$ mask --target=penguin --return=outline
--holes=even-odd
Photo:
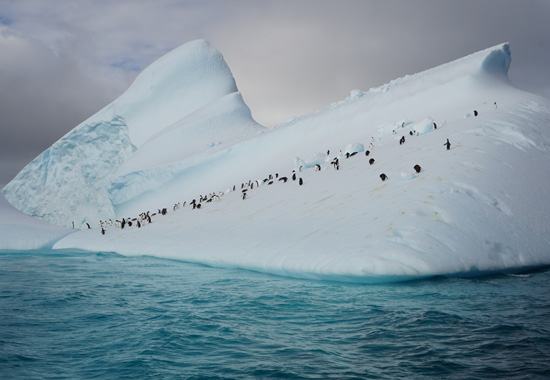
[[[476,110],[473,111],[475,117],[479,116],[478,115],[478,111]]]
[[[297,180],[296,179],[296,173],[293,173],[292,178],[293,181]]]
[[[283,177],[279,178],[279,181],[283,181],[285,184],[287,182],[288,178],[286,177]]]
[[[421,165],[419,165],[418,164],[414,166],[414,171],[415,169],[416,173],[418,173],[423,169],[419,166]]]
[[[434,129],[437,129],[437,125],[434,121],[433,125]]]
[[[355,156],[358,152],[353,152],[350,154],[350,158],[351,157]]]
[[[386,179],[390,179],[389,178],[386,174],[382,173],[381,175],[380,173],[380,177],[382,181],[385,181]]]
[[[91,229],[91,227],[89,223],[86,223],[88,229]]]
[[[316,164],[315,167],[315,171],[321,171],[321,166],[318,164]]]
[[[451,142],[450,144],[449,139],[447,139],[446,143],[442,144],[445,146],[446,146],[447,150],[450,150]]]
[[[101,231],[102,235],[105,235],[105,231],[106,232],[104,228],[101,228]]]
[[[302,186],[303,184],[303,179],[301,178],[299,178],[299,185]]]
[[[374,164],[375,161],[372,157],[370,160],[369,158],[369,163],[370,165]]]
[[[370,155],[370,151],[368,150],[365,151],[365,156],[369,156]]]

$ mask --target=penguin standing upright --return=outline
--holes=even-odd
[[[447,150],[451,150],[450,149],[451,144],[448,138],[445,144],[444,142],[444,146],[446,146]]]

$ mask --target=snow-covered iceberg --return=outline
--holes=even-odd
[[[549,193],[550,101],[515,88],[507,77],[512,55],[508,44],[499,45],[418,74],[407,76],[366,92],[354,90],[349,98],[271,129],[259,126],[251,117],[220,54],[204,41],[192,42],[167,55],[145,70],[123,96],[66,135],[27,167],[2,191],[9,201],[23,211],[66,226],[74,220],[94,226],[61,238],[52,247],[116,252],[127,255],[151,255],[226,267],[236,267],[295,277],[362,282],[393,281],[437,275],[468,275],[499,271],[513,271],[550,264],[550,203],[545,201]],[[131,220],[132,227],[105,226],[103,235],[97,225],[98,220]],[[56,197],[44,188],[51,182],[63,196]],[[96,171],[88,169],[94,160],[104,160]],[[92,134],[89,140],[77,133]]]

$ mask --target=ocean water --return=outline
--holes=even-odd
[[[148,257],[124,257],[116,254],[63,251],[4,252],[0,252],[0,379],[427,379],[537,379],[550,378],[550,272],[548,268],[515,275],[496,275],[474,278],[433,278],[427,280],[380,285],[364,285],[310,281],[279,277],[235,269],[222,269]]]

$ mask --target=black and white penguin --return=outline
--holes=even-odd
[[[447,143],[442,144],[445,146],[446,146],[447,150],[450,150],[451,144],[448,138],[446,142]]]
[[[280,176],[279,181],[284,181],[282,182],[286,183],[288,179],[287,177],[281,177]]]
[[[87,228],[90,229],[91,229],[91,228],[90,224],[86,222]]]
[[[370,151],[368,150],[365,151],[365,156],[369,156],[370,155]]]
[[[372,158],[369,159],[369,163],[370,165],[374,164],[375,160]]]
[[[296,173],[293,173],[292,178],[293,181],[297,180],[296,179]]]
[[[478,111],[476,110],[473,111],[475,117],[479,116],[478,115]]]
[[[418,164],[414,166],[414,171],[415,169],[416,173],[418,173],[423,169],[419,166],[421,165],[419,165]]]
[[[105,231],[106,232],[104,228],[101,228],[101,231],[102,235],[105,235]]]
[[[299,178],[299,185],[302,186],[303,184],[303,179],[301,178]]]
[[[384,181],[389,178],[386,174],[382,173],[381,175],[380,173],[380,177],[382,181]]]

